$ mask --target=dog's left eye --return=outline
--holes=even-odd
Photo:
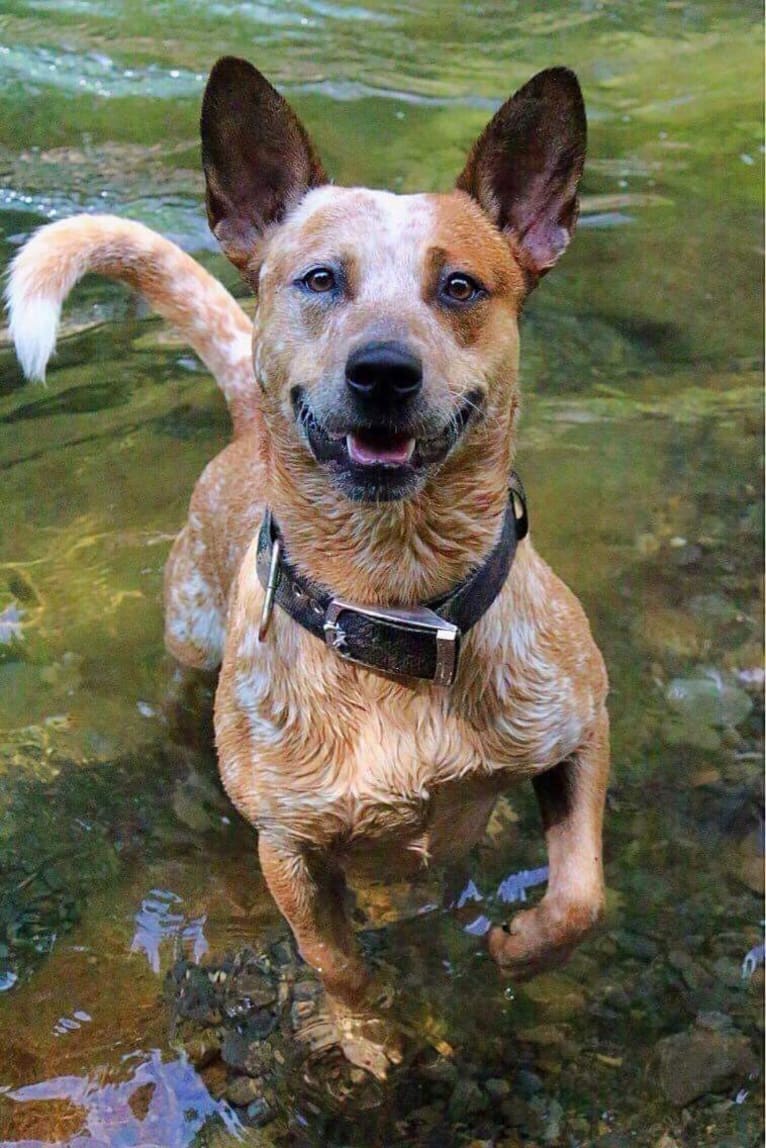
[[[326,293],[333,290],[337,285],[336,277],[332,269],[325,267],[316,267],[307,272],[301,279],[300,282],[306,289],[314,293]]]
[[[442,286],[441,295],[451,302],[464,303],[472,302],[481,295],[486,293],[482,287],[468,275],[461,273],[453,273],[447,277]]]

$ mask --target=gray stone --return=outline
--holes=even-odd
[[[474,1080],[460,1079],[455,1086],[449,1101],[448,1114],[451,1120],[458,1122],[463,1120],[467,1117],[483,1111],[488,1107],[488,1098]]]
[[[518,1090],[522,1096],[529,1097],[543,1090],[543,1081],[537,1074],[529,1070],[522,1069],[517,1073],[516,1080]]]
[[[441,1056],[439,1059],[430,1064],[423,1066],[420,1071],[421,1075],[430,1081],[454,1085],[458,1078],[458,1070],[455,1064],[450,1060]]]
[[[730,1034],[736,1034],[733,1019],[727,1014],[713,1010],[707,1011],[700,1011],[695,1018],[695,1027],[721,1033]]]
[[[275,1116],[274,1110],[262,1096],[250,1103],[246,1110],[248,1121],[257,1127],[261,1127],[273,1120]]]
[[[639,959],[648,961],[654,958],[659,953],[659,946],[652,938],[626,930],[617,929],[611,933],[620,949],[624,952]]]
[[[686,1032],[674,1034],[659,1041],[656,1047],[659,1082],[666,1096],[675,1107],[682,1108],[707,1092],[718,1091],[742,1080],[757,1068],[757,1062],[747,1037],[737,1032],[723,1032],[697,1025]]]
[[[232,1104],[239,1107],[246,1107],[258,1099],[262,1099],[262,1084],[260,1080],[245,1076],[237,1076],[227,1087],[223,1096]]]
[[[556,1099],[552,1099],[549,1104],[542,1133],[542,1139],[544,1143],[554,1145],[560,1143],[561,1129],[561,1122],[564,1114],[562,1105]]]
[[[499,1078],[490,1078],[484,1082],[484,1089],[493,1101],[498,1102],[503,1100],[509,1095],[511,1090],[509,1084],[506,1080]]]
[[[727,987],[731,989],[741,990],[743,987],[743,981],[740,963],[728,957],[720,957],[713,964],[712,968],[718,980]]]
[[[717,727],[736,726],[749,715],[753,707],[753,701],[744,690],[728,681],[718,671],[711,671],[708,675],[685,679],[675,678],[668,685],[665,696],[670,706],[684,719],[694,724]]]
[[[584,992],[568,977],[560,973],[550,973],[539,976],[524,986],[524,995],[530,999],[544,1012],[547,1019],[554,1021],[565,1020],[585,1010],[587,1001]]]
[[[315,1000],[321,993],[321,987],[318,982],[307,980],[301,980],[296,982],[293,988],[293,996],[295,1000]]]
[[[521,1096],[511,1096],[502,1102],[501,1107],[501,1114],[510,1127],[525,1127],[528,1118],[529,1111],[527,1102]]]
[[[221,1050],[221,1056],[224,1062],[235,1070],[246,1073],[251,1076],[258,1076],[263,1070],[264,1065],[272,1059],[273,1054],[269,1045],[262,1043],[258,1033],[261,1029],[254,1029],[248,1024],[242,1031],[230,1030],[225,1034]]]

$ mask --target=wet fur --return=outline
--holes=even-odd
[[[267,880],[303,951],[337,1001],[359,1009],[368,980],[343,909],[343,872],[361,861],[406,871],[462,856],[481,835],[498,793],[520,779],[533,779],[541,807],[551,867],[548,890],[541,904],[490,933],[490,951],[500,965],[517,976],[560,961],[599,918],[603,905],[601,827],[608,763],[607,678],[581,606],[525,538],[501,594],[466,638],[453,687],[390,680],[342,661],[278,609],[266,641],[256,638],[264,596],[256,571],[255,539],[265,505],[271,506],[287,541],[291,560],[305,575],[351,601],[408,605],[442,594],[482,562],[498,537],[515,449],[518,411],[518,317],[525,295],[565,247],[576,217],[576,185],[583,163],[575,145],[556,137],[575,116],[570,74],[531,82],[532,104],[509,100],[478,142],[453,193],[407,197],[329,186],[306,134],[282,100],[247,64],[222,61],[213,75],[202,117],[210,221],[228,254],[257,291],[252,362],[244,350],[251,323],[232,298],[188,257],[145,228],[108,217],[82,217],[49,226],[34,237],[15,262],[9,291],[14,335],[25,363],[41,374],[63,297],[86,269],[130,281],[180,328],[219,380],[232,409],[235,439],[203,472],[165,570],[166,643],[185,665],[221,669],[216,702],[216,736],[222,780],[235,806],[259,831],[259,856]],[[351,501],[307,450],[290,403],[291,388],[300,382],[318,411],[331,418],[343,403],[344,359],[361,338],[403,338],[416,347],[427,369],[422,424],[448,420],[464,395],[479,385],[485,406],[454,450],[409,498],[387,502]],[[348,279],[347,304],[331,313],[289,290],[297,271],[341,252]],[[524,132],[546,100],[555,104],[546,146],[560,172],[522,184],[502,167],[501,143],[516,167],[544,165]],[[451,311],[435,301],[435,284],[444,265],[468,268],[489,290],[479,306]],[[240,111],[250,97],[260,104],[267,140],[283,139],[279,186],[250,174],[260,146]],[[36,336],[33,315],[47,315],[47,328]]]

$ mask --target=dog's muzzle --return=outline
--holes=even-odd
[[[389,396],[393,386],[389,375],[383,384],[374,372],[380,364],[363,361],[353,369],[360,384],[369,388],[370,396],[356,407],[354,416],[320,420],[315,413],[302,387],[293,388],[291,400],[297,424],[303,438],[317,462],[325,466],[347,496],[356,501],[387,501],[411,495],[423,483],[426,474],[445,460],[471,423],[483,415],[484,395],[478,390],[469,391],[443,425],[426,429],[407,414],[408,403],[381,406],[375,396],[380,388]],[[414,383],[419,367],[402,362],[399,387],[419,389],[420,383]]]

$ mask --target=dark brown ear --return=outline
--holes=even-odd
[[[586,147],[586,116],[581,91],[575,74],[565,67],[555,67],[537,74],[500,108],[476,142],[456,186],[470,194],[510,240],[514,253],[525,271],[531,288],[551,268],[570,242],[578,214],[577,188],[583,169]]]
[[[204,93],[201,116],[202,157],[206,183],[206,199],[209,224],[226,254],[238,268],[244,268],[259,237],[270,224],[280,219],[310,189],[328,181],[308,135],[295,114],[283,98],[254,67],[244,60],[225,56],[215,64]]]

